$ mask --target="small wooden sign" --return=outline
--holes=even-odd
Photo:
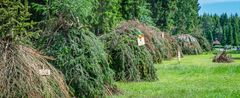
[[[139,35],[138,38],[138,46],[146,45],[145,44],[145,40],[143,35]]]
[[[163,32],[161,35],[163,39],[165,35],[164,34]]]
[[[177,53],[178,59],[179,64],[181,60],[181,52],[179,50]]]
[[[48,69],[40,69],[39,72],[39,74],[43,76],[47,76],[51,74],[51,71]]]

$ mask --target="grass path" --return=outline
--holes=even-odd
[[[158,80],[153,82],[128,82],[130,83],[122,82],[117,82],[118,87],[123,91],[123,95],[113,96],[111,97],[116,98],[236,98],[240,97],[240,60],[236,60],[235,62],[228,64],[217,64],[211,62],[213,55],[211,54],[203,54],[205,55],[186,56],[182,59],[181,64],[178,64],[176,59],[169,61],[165,61],[161,64],[156,64]],[[233,57],[240,57],[239,53],[238,55],[233,55]]]

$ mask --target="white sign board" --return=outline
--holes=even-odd
[[[40,75],[45,76],[52,74],[50,73],[52,72],[48,69],[40,69],[39,72]]]
[[[138,38],[138,46],[146,45],[145,44],[145,40],[143,35],[139,35]]]

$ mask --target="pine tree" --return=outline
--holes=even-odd
[[[35,32],[35,30],[33,30],[33,25],[36,24],[32,21],[30,21],[30,15],[31,15],[28,10],[28,1],[26,0],[22,3],[22,1],[20,0],[13,1],[11,0],[2,0],[4,1],[0,1],[0,21],[1,19],[0,26],[0,39],[6,41],[8,41],[16,43],[30,43],[30,38],[38,36],[38,32]]]
[[[229,45],[233,45],[233,41],[234,43],[233,38],[233,28],[231,24],[231,21],[229,21],[227,27],[228,25],[228,29],[227,32],[228,30],[227,35],[227,44]]]
[[[177,0],[149,0],[149,2],[151,5],[152,16],[158,28],[159,27],[162,31],[169,32],[174,28],[174,16],[176,12],[177,8]]]
[[[239,40],[238,36],[239,32],[239,23],[238,25],[239,21],[238,16],[236,13],[234,17],[233,15],[232,23],[233,31],[233,42],[234,40],[233,45],[235,46],[239,45]]]
[[[187,26],[186,30],[187,28],[187,33],[196,33],[196,32],[199,28],[199,22],[198,13],[199,7],[198,0],[190,0],[192,1],[187,0],[184,2],[188,4],[187,5],[185,8],[185,13],[187,17],[186,23],[187,21]]]
[[[177,3],[177,7],[178,9],[176,13],[174,21],[175,21],[175,26],[176,28],[174,32],[177,34],[180,33],[196,33],[200,31],[200,24],[198,15],[199,5],[197,0],[190,0],[192,1],[186,0],[179,0]]]
[[[187,26],[186,25],[187,16],[186,15],[184,9],[185,11],[185,7],[183,7],[187,5],[186,4],[184,0],[179,0],[177,3],[177,9],[178,7],[176,14],[174,18],[175,24],[174,23],[175,29],[173,33],[176,34],[183,34],[187,32],[186,29]]]
[[[239,15],[237,19],[239,20],[238,23],[239,32],[236,34],[238,35],[237,38],[239,38],[239,42],[238,46],[240,46],[240,18]]]
[[[213,18],[214,23],[214,27],[213,36],[214,40],[217,39],[218,40],[222,40],[223,34],[222,28],[220,22],[220,17],[216,14],[214,14],[212,18]]]
[[[96,24],[93,24],[94,30],[95,28],[95,33],[98,35],[103,33],[107,33],[111,31],[111,29],[117,25],[117,23],[121,21],[122,20],[121,17],[119,9],[120,11],[120,0],[98,0],[98,4],[97,4],[98,6],[95,12],[93,12],[98,14],[96,14],[97,22]]]
[[[227,44],[227,40],[228,28],[227,24],[228,22],[228,17],[226,13],[225,13],[221,15],[220,18],[220,23],[223,29],[223,39],[221,41],[222,45],[226,45]]]
[[[213,25],[214,27],[213,21],[211,17],[212,16],[210,16],[206,14],[205,13],[202,17],[201,22],[202,20],[203,35],[204,33],[205,37],[210,41],[208,42],[212,42],[213,40],[213,31],[214,33],[213,29]]]
[[[147,1],[145,0],[121,0],[120,6],[121,5],[120,11],[123,18],[127,20],[137,19],[141,21],[142,22],[149,24],[154,25],[154,24],[151,17],[151,12],[148,8],[148,4],[149,5]]]

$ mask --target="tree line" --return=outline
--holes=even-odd
[[[201,22],[203,33],[210,42],[215,41],[213,40],[218,40],[220,41],[222,45],[229,45],[238,46],[240,43],[239,44],[240,32],[240,17],[236,14],[228,15],[225,13],[221,15],[213,14],[215,15],[203,14],[201,17]]]
[[[239,18],[237,14],[228,16],[227,14],[217,15],[210,15],[206,14],[199,16],[198,12],[200,8],[197,0],[141,0],[76,0],[72,1],[64,0],[28,0],[29,4],[29,12],[32,14],[30,19],[38,22],[49,19],[51,15],[60,16],[54,13],[56,8],[66,11],[72,10],[75,16],[78,16],[81,23],[88,28],[97,35],[99,35],[110,32],[112,29],[118,25],[120,21],[127,20],[137,19],[144,23],[157,27],[161,30],[169,33],[175,35],[175,34],[196,33],[202,34],[211,42],[218,38],[222,45],[239,45]],[[66,9],[70,7],[72,9]]]
[[[51,7],[59,7],[66,10],[63,5],[70,6],[77,9],[79,18],[81,22],[86,25],[94,32],[98,35],[102,34],[107,33],[117,25],[120,21],[124,20],[128,20],[137,19],[147,24],[152,25],[157,27],[163,31],[168,32],[171,34],[194,33],[200,33],[200,28],[199,24],[200,24],[198,12],[199,8],[198,0],[190,0],[192,1],[186,0],[77,0],[73,1],[63,0],[46,0],[42,0],[38,1],[34,0],[29,0],[35,10],[32,10],[33,15],[32,18],[36,20],[42,20],[45,16],[45,18],[49,16],[47,12],[52,13],[54,11],[45,11],[47,10],[51,10]],[[41,4],[44,6],[33,6],[36,4]],[[55,2],[61,2],[62,6]],[[39,15],[44,16],[39,18]],[[39,11],[43,11],[40,14]]]

